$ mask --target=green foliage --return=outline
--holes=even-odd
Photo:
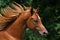
[[[9,3],[13,0],[0,0],[0,8],[4,8],[5,6],[9,5]]]
[[[25,33],[24,40],[60,40],[60,0],[13,0],[20,4],[23,4],[27,6],[31,6],[35,8],[40,7],[39,14],[42,19],[42,21],[44,25],[47,29],[49,32],[50,33],[46,36],[41,37],[40,34],[39,36],[37,32],[33,32],[33,31],[27,28]],[[2,0],[0,0],[0,7],[4,7],[5,5],[10,3],[10,0],[9,1],[7,0],[8,1]]]
[[[42,18],[43,23],[49,32],[49,34],[46,37],[42,37],[40,35],[39,36],[37,36],[37,34],[34,32],[31,31],[31,30],[27,30],[25,36],[26,39],[25,40],[27,40],[27,39],[30,40],[31,39],[31,40],[59,40],[60,37],[60,5],[59,4],[60,4],[60,2],[58,0],[34,0],[31,2],[31,5],[32,7],[37,8],[39,6],[40,7],[39,14]],[[31,31],[31,32],[30,31]],[[34,34],[35,34],[35,35]],[[34,35],[34,36],[33,35]],[[27,36],[27,37],[26,37]],[[40,37],[39,36],[40,36]],[[31,38],[30,37],[31,37]]]

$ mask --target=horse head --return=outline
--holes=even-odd
[[[44,35],[48,34],[48,32],[44,25],[42,23],[41,19],[38,14],[38,9],[33,9],[33,13],[31,17],[29,17],[29,19],[27,21],[27,25],[30,29],[35,30],[36,30],[40,33],[38,34]]]

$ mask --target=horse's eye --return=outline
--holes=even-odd
[[[39,21],[37,19],[33,19],[35,20],[33,21],[37,23]]]

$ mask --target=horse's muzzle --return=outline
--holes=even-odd
[[[47,31],[45,32],[38,31],[41,36],[45,36],[49,34],[48,33]]]

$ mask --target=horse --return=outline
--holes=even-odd
[[[17,19],[9,26],[6,30],[0,31],[0,40],[23,40],[23,36],[26,28],[26,26],[31,29],[33,30],[34,29],[38,31],[41,35],[46,35],[48,32],[44,26],[43,25],[41,21],[41,19],[37,13],[37,10],[33,10],[33,15],[31,12],[31,8],[29,6],[29,8],[22,12],[21,15],[19,15]]]

